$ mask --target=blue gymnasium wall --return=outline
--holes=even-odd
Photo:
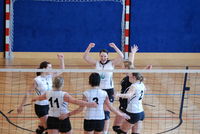
[[[83,52],[90,42],[95,42],[96,46],[92,51],[99,51],[99,49],[106,48],[112,51],[106,44],[110,42],[115,42],[120,48],[121,40],[121,18],[122,6],[120,3],[106,2],[82,3],[62,3],[40,2],[34,2],[30,0],[18,0],[14,5],[14,10],[15,24],[14,31],[15,35],[14,42],[14,51],[19,52]],[[200,7],[199,9],[200,0],[132,0],[131,13],[132,13],[131,20],[131,44],[138,43],[141,52],[200,52]],[[3,51],[2,38],[0,40],[0,50]],[[0,6],[3,7],[3,2],[0,0]],[[0,28],[2,29],[2,23],[0,20]],[[0,15],[3,16],[2,11]],[[1,29],[1,35],[3,33]]]
[[[4,11],[4,1],[2,0],[0,0],[0,52],[4,51],[4,45],[3,47],[4,43],[3,44],[4,40],[4,33],[3,35],[4,32],[4,28],[3,30],[4,26],[4,13],[3,15]]]

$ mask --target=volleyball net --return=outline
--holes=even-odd
[[[120,83],[126,72],[141,72],[145,78],[144,82],[147,88],[143,101],[143,104],[146,118],[143,122],[142,134],[147,134],[176,133],[186,134],[190,133],[195,134],[199,132],[200,116],[200,70],[181,69],[181,70],[117,70],[113,70],[114,74],[114,79],[115,91],[120,91],[121,88]],[[0,69],[0,88],[1,86],[0,95],[0,133],[5,134],[25,134],[34,132],[38,124],[38,120],[34,111],[34,105],[30,103],[31,97],[24,106],[24,110],[21,114],[17,114],[17,107],[21,102],[23,97],[26,93],[26,91],[32,87],[34,77],[36,77],[36,72],[40,72],[45,70],[31,69]],[[85,90],[90,89],[88,82],[88,78],[91,72],[96,72],[99,70],[83,69],[66,69],[64,70],[55,69],[47,71],[59,72],[63,72],[61,76],[64,77],[65,82],[64,91],[68,92],[74,97],[78,99],[82,99],[82,94]],[[70,118],[72,127],[74,133],[83,133],[83,124],[84,112],[81,113]],[[112,112],[111,117],[111,123],[109,131],[109,134],[114,134],[111,126],[115,116]],[[78,107],[69,103],[69,109],[72,110]],[[118,108],[119,104],[118,100],[115,100],[113,105]],[[108,69],[103,71],[109,71]]]

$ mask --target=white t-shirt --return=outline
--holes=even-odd
[[[85,97],[86,97],[88,102],[95,102],[99,105],[95,108],[91,108],[87,107],[85,114],[85,119],[90,120],[103,120],[105,118],[104,111],[104,103],[106,99],[107,95],[107,93],[101,89],[97,88],[98,89],[92,89],[88,90],[83,93]]]
[[[100,78],[101,76],[100,87],[102,89],[109,89],[114,87],[113,78],[113,72],[99,72]],[[113,70],[114,68],[112,61],[109,61],[105,64],[101,64],[99,60],[96,64],[96,69],[99,70]]]
[[[47,99],[49,102],[49,112],[48,116],[54,117],[58,117],[62,114],[66,114],[69,113],[68,108],[68,103],[64,101],[64,95],[68,93],[61,91],[56,91],[50,90],[52,91],[47,91],[46,94]]]
[[[132,86],[136,89],[135,92],[135,94],[129,99],[128,100],[128,105],[126,110],[131,113],[139,113],[144,111],[143,108],[142,104],[142,100],[144,95],[144,91],[146,90],[145,85],[141,82],[137,81],[137,82],[131,85]]]
[[[44,95],[42,94],[46,93],[46,91],[52,90],[52,75],[48,75],[46,76],[38,76],[34,79],[36,83],[36,87],[35,89],[36,95]],[[47,105],[49,104],[47,100],[43,100],[41,101],[36,101],[35,104],[40,105]]]

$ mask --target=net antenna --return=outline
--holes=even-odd
[[[126,18],[126,21],[124,17],[127,16],[127,12],[130,12],[130,0],[28,0],[26,1],[44,2],[82,2],[117,2],[122,4],[123,5],[121,23],[121,27],[122,31],[121,36],[121,43],[122,49],[125,53],[125,59],[128,59],[128,49],[129,39],[127,38],[129,35],[129,23],[127,20],[131,17]],[[13,54],[14,35],[14,6],[15,2],[20,1],[24,1],[22,0],[5,0],[5,46],[4,55],[6,59],[11,59],[14,57]],[[126,22],[126,24],[125,25],[125,20]],[[125,5],[126,2],[126,7]],[[127,37],[124,36],[126,35]],[[126,14],[125,16],[125,12]],[[125,29],[126,27],[126,31]],[[128,27],[128,31],[127,29]],[[128,40],[128,44],[127,42]],[[126,43],[126,47],[125,45]]]

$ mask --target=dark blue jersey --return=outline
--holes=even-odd
[[[130,87],[132,83],[130,82],[129,81],[129,77],[127,76],[123,78],[121,82],[121,92],[122,94],[126,93],[129,89],[129,87]],[[120,104],[119,109],[123,111],[126,110],[127,106],[127,99],[125,98],[119,98],[119,100]]]

